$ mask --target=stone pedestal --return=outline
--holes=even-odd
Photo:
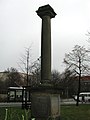
[[[48,89],[46,86],[47,89],[40,87],[39,88],[33,89],[31,97],[32,104],[31,105],[32,118],[35,118],[37,120],[50,120],[48,119],[53,120],[51,119],[56,120],[60,120],[60,96],[57,91],[57,90],[50,87]]]

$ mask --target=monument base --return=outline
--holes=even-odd
[[[33,90],[31,96],[31,112],[32,118],[35,118],[35,120],[60,120],[60,95],[56,93],[55,92],[52,88],[46,89],[45,88],[40,91],[40,87],[38,91],[38,88],[37,90]]]

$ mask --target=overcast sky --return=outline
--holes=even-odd
[[[57,14],[56,18],[51,19],[51,27],[52,35],[51,33],[52,39],[52,69],[56,69],[60,71],[60,72],[63,71],[63,59],[65,55],[65,53],[71,52],[71,51],[75,45],[84,45],[89,46],[89,44],[87,41],[88,37],[86,35],[88,30],[89,32],[90,30],[90,0],[0,0],[0,71],[4,71],[8,68],[13,67],[19,69],[18,64],[17,64],[20,60],[20,56],[25,53],[25,47],[27,47],[31,46],[30,54],[32,59],[31,61],[35,61],[40,55],[41,41],[41,20],[37,15],[35,11],[41,6],[48,4],[50,4],[54,10]]]

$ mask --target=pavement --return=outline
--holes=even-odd
[[[4,103],[0,103],[0,107],[21,107],[22,105],[22,103],[20,102],[10,102],[6,103],[8,102],[2,102]]]
[[[76,104],[76,101],[75,100],[71,98],[72,99],[61,99],[60,101],[61,105],[65,104],[63,105],[72,104]]]
[[[2,102],[4,103],[0,103],[0,107],[22,107],[22,102],[10,102],[6,103],[8,102]],[[76,104],[76,101],[75,100],[71,98],[72,99],[62,99],[60,100],[60,104],[63,105]],[[86,102],[88,103],[83,103],[83,104],[90,104],[90,102]],[[79,104],[82,104],[82,103],[81,101]]]

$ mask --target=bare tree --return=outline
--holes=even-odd
[[[61,85],[62,83],[64,97],[68,98],[72,96],[75,92],[74,90],[75,86],[74,88],[75,84],[75,73],[74,72],[67,69],[65,69],[65,70],[61,75],[61,80],[62,78]]]
[[[90,44],[90,32],[88,31],[86,35],[87,37],[88,35],[88,40],[87,40]]]
[[[51,84],[55,85],[59,85],[58,84],[60,81],[60,72],[56,70],[54,70],[53,69],[52,74]]]
[[[12,68],[8,68],[5,72],[7,73],[7,82],[9,86],[17,86],[15,85],[20,86],[22,81],[21,82],[21,77],[22,77],[16,68],[10,67]]]
[[[29,80],[31,79],[29,79],[30,75],[30,65],[31,67],[30,58],[30,53],[31,47],[27,47],[29,48],[25,48],[25,54],[22,55],[20,59],[20,63],[19,61],[18,65],[21,70],[25,75],[24,77],[25,81],[25,85],[28,86],[30,82]]]
[[[31,66],[31,72],[33,76],[33,78],[31,82],[32,82],[32,85],[34,85],[38,84],[36,85],[40,84],[41,80],[41,57],[39,57],[36,61],[35,60]]]
[[[67,69],[72,70],[76,73],[79,79],[78,86],[77,98],[77,102],[76,104],[78,107],[79,101],[79,95],[80,91],[81,87],[80,89],[81,85],[80,87],[81,76],[85,74],[88,74],[89,68],[90,57],[89,56],[89,51],[87,50],[82,46],[82,47],[78,45],[75,45],[74,49],[72,50],[73,51],[68,54],[65,54],[64,62],[67,66],[66,65]]]

